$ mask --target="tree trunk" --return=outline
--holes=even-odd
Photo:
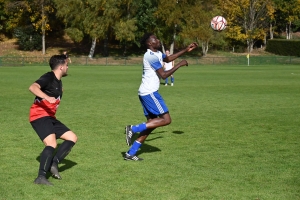
[[[274,35],[274,32],[272,23],[270,23],[270,39],[273,39]]]
[[[170,46],[170,54],[173,54],[174,52],[174,39],[172,43]]]
[[[45,16],[43,3],[45,2],[42,2],[42,54],[45,55]]]
[[[206,56],[208,51],[208,43],[209,42],[206,41],[202,42],[202,52],[203,56]]]
[[[291,24],[291,20],[289,23],[289,39],[292,39],[292,33]]]
[[[92,58],[93,57],[96,45],[96,42],[97,38],[94,38],[92,42],[92,44],[89,55],[87,56],[90,58]]]
[[[172,55],[174,53],[174,49],[176,36],[176,32],[177,24],[175,24],[174,29],[173,40],[170,46],[170,54]]]
[[[42,40],[42,54],[45,55],[45,31],[43,31]]]
[[[251,53],[253,50],[254,43],[253,39],[247,39],[247,45],[248,53]]]
[[[165,55],[165,48],[163,42],[161,40],[162,51]]]
[[[286,26],[286,39],[289,39],[287,40],[291,39],[291,22],[289,22]]]

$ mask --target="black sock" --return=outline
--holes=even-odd
[[[67,140],[63,142],[59,147],[56,154],[53,159],[53,163],[56,163],[57,164],[65,158],[70,152],[72,148],[75,144],[73,141],[69,141]]]
[[[40,164],[39,171],[38,175],[41,176],[46,176],[46,172],[49,170],[52,160],[52,156],[55,149],[54,148],[50,146],[46,146],[42,152],[40,156]]]

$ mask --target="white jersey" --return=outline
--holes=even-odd
[[[163,67],[163,59],[167,56],[160,51],[154,52],[149,49],[146,50],[148,51],[144,54],[143,63],[143,68],[142,81],[138,91],[139,96],[144,96],[152,93],[158,91],[160,84],[160,79],[156,72],[159,69]]]
[[[173,68],[173,61],[167,63],[166,61],[164,64],[165,67],[164,70],[167,71]]]

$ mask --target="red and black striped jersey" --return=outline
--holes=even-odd
[[[61,100],[63,92],[62,85],[62,81],[57,79],[54,73],[54,72],[51,71],[43,75],[37,80],[34,82],[40,85],[42,91],[50,97],[54,97],[56,98],[56,102],[54,103],[50,103],[44,99],[41,98],[36,96],[32,105],[30,109],[29,122],[33,121],[42,117],[49,116],[56,118],[55,116],[56,112]]]

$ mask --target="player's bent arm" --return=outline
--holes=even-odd
[[[194,42],[194,43],[191,44],[184,49],[183,49],[180,51],[176,53],[166,57],[162,60],[165,62],[170,62],[174,60],[180,56],[187,52],[189,52],[196,48],[198,45],[198,44]]]
[[[29,87],[29,91],[34,94],[34,95],[46,100],[51,103],[53,103],[57,100],[53,97],[50,97],[43,92],[41,91],[40,86],[39,84],[35,83],[34,83]]]
[[[165,79],[170,76],[178,69],[183,66],[188,66],[188,64],[186,60],[182,60],[171,69],[167,71],[164,71],[163,68],[161,68],[156,71],[159,76],[163,79]]]

